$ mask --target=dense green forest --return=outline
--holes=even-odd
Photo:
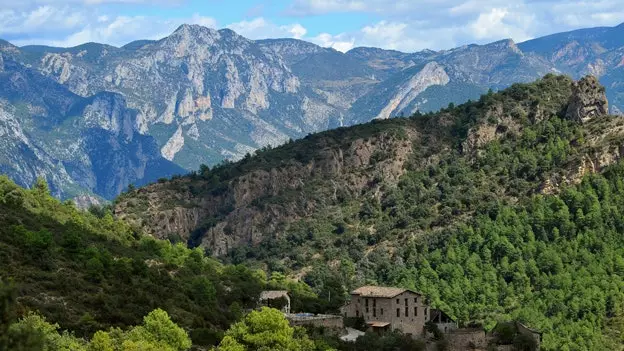
[[[268,287],[289,289],[294,299],[293,308],[300,310],[322,307],[315,294],[304,284],[284,279],[267,279],[264,272],[247,268],[241,265],[224,265],[207,256],[199,249],[193,250],[143,235],[137,230],[113,218],[109,210],[95,208],[88,212],[76,209],[71,201],[61,202],[49,195],[46,183],[41,180],[30,191],[17,186],[6,177],[0,175],[0,283],[13,286],[17,299],[17,314],[25,316],[31,311],[39,313],[53,324],[57,323],[62,330],[70,330],[78,337],[87,337],[99,330],[106,330],[111,327],[124,328],[141,324],[143,318],[156,309],[166,310],[174,321],[190,332],[190,336],[196,345],[215,345],[230,325],[241,318],[247,309],[255,307],[261,290]]]
[[[362,196],[350,196],[318,208],[313,214],[290,225],[282,235],[269,237],[257,247],[241,247],[231,252],[230,261],[263,263],[268,269],[289,275],[305,269],[304,280],[323,298],[333,297],[337,307],[348,289],[366,283],[408,287],[424,292],[436,306],[447,311],[464,324],[479,323],[489,330],[500,320],[519,320],[544,332],[543,348],[547,350],[586,350],[617,349],[622,343],[621,334],[613,331],[613,321],[620,317],[623,302],[624,214],[624,167],[620,164],[608,167],[603,174],[579,175],[579,184],[560,185],[553,196],[539,193],[549,179],[579,167],[579,161],[599,147],[586,141],[598,135],[605,144],[620,145],[622,137],[609,133],[623,122],[617,117],[601,116],[583,125],[564,116],[567,99],[570,94],[570,81],[563,77],[550,76],[536,83],[516,85],[500,93],[484,95],[479,101],[445,109],[439,113],[415,116],[404,121],[386,122],[393,127],[414,123],[434,138],[413,143],[417,151],[397,186],[379,185]],[[505,113],[513,116],[517,131],[487,143],[476,154],[467,154],[462,148],[471,128],[480,123],[499,123],[488,112],[488,107],[502,103]],[[422,162],[443,143],[447,137],[452,148],[436,155],[435,162]],[[442,116],[453,121],[447,132],[434,129]],[[521,106],[541,106],[541,116],[529,113]],[[370,125],[371,133],[385,124]]]

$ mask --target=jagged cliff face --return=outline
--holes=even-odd
[[[39,176],[46,178],[54,195],[61,197],[82,196],[81,204],[85,205],[99,201],[98,196],[111,199],[131,183],[141,184],[155,179],[163,173],[171,175],[182,169],[161,158],[158,153],[158,147],[153,138],[137,134],[132,127],[136,112],[128,109],[122,96],[111,93],[99,93],[89,98],[83,98],[72,93],[65,87],[11,60],[4,60],[5,64],[0,76],[0,171],[11,176],[19,185],[31,186]]]
[[[193,246],[202,246],[216,255],[222,255],[239,246],[255,245],[288,232],[290,226],[303,219],[320,215],[330,207],[348,211],[351,203],[361,204],[372,199],[382,200],[402,179],[404,173],[423,171],[453,155],[464,158],[468,163],[477,165],[485,149],[495,141],[515,140],[526,127],[558,116],[583,125],[587,141],[565,165],[546,174],[543,182],[536,181],[534,191],[555,192],[560,185],[577,183],[588,172],[596,172],[620,159],[623,147],[613,140],[623,140],[624,120],[606,115],[604,88],[591,76],[575,82],[568,78],[550,76],[530,90],[539,96],[530,97],[516,89],[459,109],[475,111],[464,121],[457,121],[456,112],[445,111],[427,118],[396,119],[315,135],[204,174],[151,185],[119,199],[115,207],[116,215],[140,226],[153,235],[162,238],[180,238]],[[582,118],[566,112],[571,109],[577,111],[594,111]],[[506,183],[497,193],[503,199],[509,196]],[[462,137],[460,131],[466,124],[470,126]]]
[[[413,151],[411,139],[419,137],[415,130],[407,129],[404,134],[385,133],[364,139],[354,139],[337,148],[331,145],[334,141],[320,137],[314,142],[318,148],[312,160],[302,162],[294,160],[281,167],[254,169],[228,182],[219,192],[209,191],[211,185],[205,180],[183,178],[167,183],[154,184],[139,190],[136,196],[119,201],[114,211],[119,217],[143,226],[150,234],[163,238],[178,236],[194,245],[198,245],[208,249],[216,255],[223,255],[233,248],[243,245],[259,243],[270,232],[278,232],[280,228],[316,210],[317,202],[293,198],[283,203],[270,204],[262,208],[255,205],[259,199],[283,196],[287,193],[295,194],[305,188],[324,185],[325,180],[331,180],[331,188],[318,191],[327,193],[319,196],[325,201],[336,201],[345,196],[359,196],[364,189],[375,188],[379,178],[390,184],[396,184],[404,171],[404,165]],[[137,207],[146,210],[140,215],[134,212]],[[212,218],[219,218],[218,222],[206,225]]]
[[[138,111],[132,126],[135,131],[144,135],[155,134],[161,145],[161,156],[173,161],[179,152],[186,152],[185,156],[177,159],[178,163],[190,169],[196,168],[200,162],[213,163],[223,158],[239,155],[260,146],[283,143],[291,135],[316,129],[304,123],[294,126],[280,125],[262,119],[282,117],[274,115],[276,100],[291,95],[295,110],[300,83],[284,64],[281,58],[270,51],[262,50],[256,43],[227,30],[218,31],[198,26],[185,25],[165,39],[140,46],[134,50],[91,48],[61,53],[46,53],[37,64],[40,70],[68,87],[76,94],[88,96],[103,90],[117,92],[124,95],[130,107]],[[250,129],[252,133],[245,139],[222,133],[233,126],[241,134]],[[242,116],[241,121],[232,121],[230,112]],[[89,51],[99,50],[97,57],[89,56]],[[206,145],[211,138],[216,145]],[[154,129],[161,129],[163,133],[154,133]]]
[[[149,157],[166,159],[187,170],[196,170],[201,163],[214,164],[224,159],[238,159],[260,147],[279,144],[318,131],[423,111],[430,111],[478,97],[490,88],[499,89],[517,82],[531,81],[547,73],[560,71],[579,77],[588,73],[598,76],[605,85],[611,101],[611,112],[618,113],[624,105],[622,59],[624,52],[623,27],[599,28],[554,35],[519,44],[505,40],[486,45],[471,45],[440,52],[426,50],[415,54],[372,48],[359,48],[343,53],[298,40],[286,39],[251,41],[229,30],[214,30],[198,26],[184,25],[163,40],[133,42],[121,48],[92,43],[65,49],[32,46],[19,48],[0,41],[0,72],[8,58],[51,79],[83,98],[89,99],[103,92],[114,92],[122,96],[126,108],[135,112],[122,114],[118,102],[95,100],[85,116],[105,130],[128,140],[132,134],[154,138],[156,153]],[[38,99],[24,92],[21,100]],[[107,110],[105,114],[93,115],[97,109]]]

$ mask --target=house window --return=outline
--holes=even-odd
[[[408,317],[408,308],[406,305],[405,310],[405,317]]]
[[[356,310],[355,314],[357,318],[358,316],[359,318],[359,310]]]
[[[369,301],[367,297],[365,300],[365,309],[366,313],[369,313]]]
[[[418,307],[414,307],[414,316],[417,317],[418,315]]]
[[[373,311],[373,317],[376,317],[376,309],[374,306]]]
[[[408,304],[408,298],[406,298],[404,299],[405,305],[406,307]]]
[[[380,315],[384,316],[383,315],[383,310],[384,312],[383,308],[381,308],[380,313]]]
[[[400,308],[397,308],[396,311],[397,317],[400,317]]]
[[[414,299],[414,303],[418,303],[418,299],[416,296]]]

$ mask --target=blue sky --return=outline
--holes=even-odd
[[[290,0],[18,0],[0,0],[0,37],[18,45],[41,44],[60,46],[72,46],[91,41],[119,46],[136,39],[158,39],[168,35],[182,23],[193,23],[215,28],[230,28],[251,39],[286,37],[298,38],[343,51],[359,46],[373,46],[410,52],[426,49],[446,49],[470,43],[484,43],[512,37],[517,42],[552,33],[587,27],[616,25],[624,21],[624,7],[621,0],[568,1],[560,0]]]

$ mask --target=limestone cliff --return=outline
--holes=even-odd
[[[265,238],[267,233],[275,230],[314,211],[319,203],[337,201],[341,195],[358,196],[364,189],[372,187],[382,179],[388,184],[396,184],[404,170],[404,165],[413,151],[411,139],[419,135],[414,131],[407,130],[405,134],[383,133],[366,138],[356,138],[338,147],[331,145],[336,141],[331,138],[317,137],[314,142],[317,149],[313,158],[305,161],[290,161],[282,166],[255,168],[227,182],[222,189],[211,189],[210,181],[186,178],[175,180],[170,184],[154,184],[139,190],[134,197],[120,199],[115,208],[115,213],[119,216],[144,227],[150,234],[163,238],[178,234],[184,240],[208,249],[216,255],[223,255],[233,248],[244,244],[256,244]],[[332,189],[318,190],[316,199],[306,199],[288,198],[289,192],[293,195],[331,178]],[[286,196],[288,201],[271,203],[261,208],[255,204],[259,199]],[[144,208],[140,214],[134,212],[134,208]],[[211,222],[208,226],[207,219],[218,219]],[[197,198],[196,193],[205,194]]]

